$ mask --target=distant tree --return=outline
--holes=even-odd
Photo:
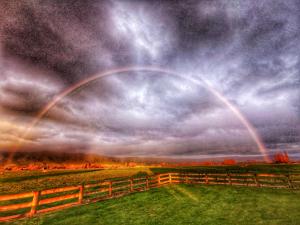
[[[129,162],[128,166],[130,167],[134,167],[137,166],[137,163],[133,162]]]
[[[206,166],[210,166],[214,165],[214,162],[210,161],[206,161],[202,162],[202,165]]]
[[[223,161],[223,165],[235,165],[236,164],[236,160],[232,159],[226,159]]]
[[[160,162],[160,166],[165,167],[163,166],[167,166],[167,163],[165,162]]]
[[[279,152],[275,154],[274,157],[274,162],[277,163],[288,163],[289,161],[289,157],[287,152]]]

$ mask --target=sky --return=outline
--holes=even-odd
[[[300,3],[296,0],[237,0],[217,1],[213,0],[157,1],[143,0],[85,1],[67,0],[63,1],[47,0],[1,0],[0,5],[0,151],[12,150],[16,143],[20,143],[18,151],[53,151],[90,152],[112,156],[163,157],[181,159],[231,158],[244,159],[256,158],[263,156],[248,129],[231,109],[207,87],[207,83],[234,106],[256,131],[270,156],[279,151],[287,151],[291,157],[300,157]],[[27,128],[42,108],[60,93],[81,81],[95,75],[129,66],[166,69],[175,72],[176,76],[159,72],[134,70],[102,77],[81,87],[63,98],[24,136]]]

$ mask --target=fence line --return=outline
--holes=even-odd
[[[300,188],[300,174],[254,174],[250,173],[244,174],[236,174],[230,173],[226,174],[180,173],[166,173],[152,176],[133,178],[119,178],[116,180],[102,181],[97,183],[58,188],[17,194],[4,195],[0,196],[0,221],[5,221],[18,218],[27,217],[31,217],[39,213],[43,213],[57,210],[77,205],[85,204],[111,198],[119,197],[126,194],[141,191],[146,191],[150,189],[160,187],[169,184],[177,184],[181,183],[194,184],[217,185],[230,185],[249,186],[262,187],[285,188]]]

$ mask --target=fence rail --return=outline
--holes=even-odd
[[[0,196],[0,221],[5,221],[18,218],[27,217],[31,217],[39,213],[49,212],[73,206],[121,196],[127,194],[140,191],[146,191],[152,188],[162,187],[163,185],[184,183],[191,184],[218,185],[228,185],[249,186],[262,187],[285,188],[300,188],[300,174],[253,174],[249,173],[245,174],[214,174],[192,173],[166,173],[152,176],[133,178],[120,178],[116,180],[102,181],[102,182],[66,187],[62,187],[53,189],[16,194],[4,195]]]

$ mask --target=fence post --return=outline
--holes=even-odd
[[[40,193],[42,192],[38,191],[34,191],[33,194],[33,198],[31,206],[31,210],[30,211],[29,216],[34,216],[32,215],[36,214],[38,205],[39,203]]]
[[[161,181],[160,183],[161,178],[160,180],[160,173],[158,176],[158,185],[160,188]]]
[[[108,189],[109,193],[109,197],[112,197],[112,181],[109,181],[109,185]]]
[[[258,174],[254,174],[254,179],[257,187],[260,187],[259,181],[257,175]]]
[[[83,184],[79,186],[79,193],[78,200],[78,204],[82,204],[83,200],[84,190],[84,185]]]
[[[286,176],[288,180],[288,184],[289,188],[293,188],[292,181],[289,174],[287,175]]]
[[[209,184],[208,176],[209,175],[205,174],[205,184]]]
[[[130,178],[130,192],[133,192],[133,178]]]
[[[147,175],[146,180],[146,190],[149,190],[149,177]]]
[[[188,177],[186,173],[185,176],[185,183],[188,184],[189,182],[188,181]]]
[[[169,183],[172,184],[172,177],[171,173],[167,174],[169,175]]]
[[[232,185],[231,174],[229,173],[226,175],[228,176],[229,184]]]

